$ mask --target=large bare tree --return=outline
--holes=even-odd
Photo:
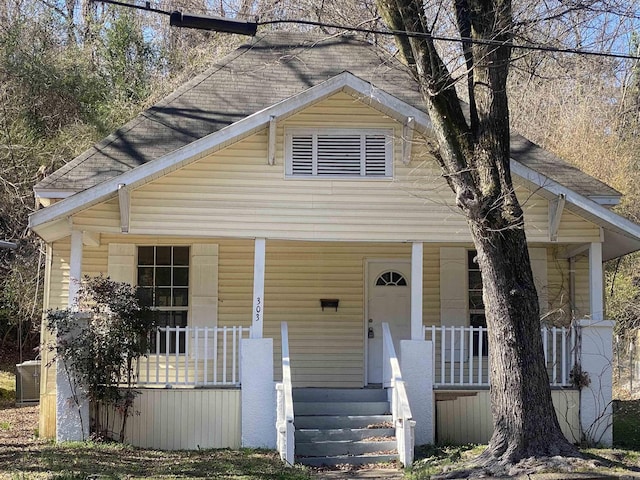
[[[437,19],[429,17],[422,0],[377,0],[378,7],[389,29],[405,32],[418,32],[419,36],[397,35],[396,40],[400,53],[419,82],[436,139],[434,151],[444,176],[455,196],[457,205],[466,217],[476,249],[484,287],[483,294],[488,327],[491,364],[491,398],[494,432],[487,449],[477,461],[478,465],[496,471],[530,457],[579,456],[578,450],[562,435],[553,406],[541,341],[538,298],[534,284],[523,223],[523,213],[514,190],[510,170],[510,128],[506,84],[511,58],[513,26],[511,0],[454,0],[453,8],[460,36],[474,40],[463,45],[470,113],[465,117],[456,89],[456,81],[438,51],[431,35]]]

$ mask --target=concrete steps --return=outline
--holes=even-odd
[[[392,461],[397,459],[395,436],[385,390],[381,389],[329,389],[306,388],[293,390],[295,423],[296,461],[311,466],[332,466],[340,464],[358,465]]]

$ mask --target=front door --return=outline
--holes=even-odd
[[[385,322],[389,324],[397,355],[399,355],[399,340],[411,338],[411,328],[410,316],[411,300],[410,277],[411,265],[410,260],[381,261],[369,260],[367,264],[367,320],[366,325],[368,342],[367,383],[372,384],[382,384],[382,323]]]

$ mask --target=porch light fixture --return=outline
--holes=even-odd
[[[336,313],[337,312],[339,303],[339,299],[320,299],[320,303],[323,312],[325,309],[325,307],[330,308],[335,308]]]

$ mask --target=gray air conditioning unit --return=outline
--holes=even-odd
[[[21,406],[36,404],[39,402],[40,382],[40,374],[41,360],[31,360],[16,365],[16,405]]]

